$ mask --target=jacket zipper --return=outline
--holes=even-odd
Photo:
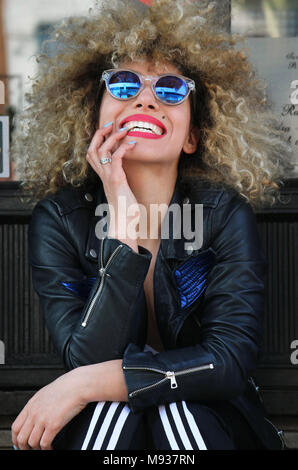
[[[283,450],[286,446],[285,440],[284,438],[284,434],[283,430],[279,430],[269,419],[265,417],[265,419],[273,428],[277,434],[282,444],[282,448]]]
[[[99,274],[101,278],[99,286],[91,302],[81,325],[82,327],[86,327],[91,315],[94,306],[102,291],[104,285],[105,277],[110,277],[110,274],[106,273],[107,269],[111,263],[114,258],[123,246],[124,245],[119,245],[114,251],[109,258],[105,267],[103,265],[103,249],[104,239],[102,239],[100,256],[101,262],[101,266],[99,270]]]
[[[176,372],[172,371],[164,371],[159,369],[142,367],[134,366],[123,366],[123,370],[143,370],[150,371],[163,374],[166,376],[156,383],[142,388],[133,392],[129,394],[129,397],[133,397],[139,393],[145,391],[147,391],[163,383],[170,379],[171,389],[174,389],[178,387],[177,380],[176,382],[176,377],[182,375],[186,375],[195,372],[210,369],[214,369],[214,363],[204,365]]]

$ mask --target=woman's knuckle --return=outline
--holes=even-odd
[[[17,442],[19,447],[24,447],[26,444],[26,440],[25,436],[21,435],[19,436],[18,437]]]
[[[87,156],[86,157],[88,161],[92,161],[92,160],[94,157],[94,150],[90,148],[87,153]]]
[[[44,433],[48,435],[43,435],[40,441],[40,444],[41,448],[46,447],[50,444],[49,435],[49,428],[46,429],[48,430]]]
[[[91,145],[99,138],[101,137],[103,133],[102,129],[97,129],[93,136],[91,143]]]
[[[18,432],[19,428],[18,424],[15,422],[14,422],[11,427],[11,431],[16,434]]]
[[[51,423],[50,427],[50,431],[53,432],[57,432],[60,428],[60,423],[58,421],[54,421],[56,422]]]
[[[50,450],[51,448],[52,440],[54,440],[50,437],[49,437],[42,439],[40,442],[40,448],[43,450]]]
[[[38,441],[35,439],[33,439],[29,438],[28,443],[29,446],[34,449],[38,447]]]

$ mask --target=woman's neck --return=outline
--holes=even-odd
[[[149,234],[160,237],[161,224],[171,200],[174,190],[177,178],[177,167],[173,167],[157,165],[152,166],[143,164],[139,165],[131,164],[133,165],[123,165],[127,177],[128,183],[139,205],[142,205],[144,209],[141,213],[140,223],[143,228],[147,228],[147,236]],[[145,226],[141,224],[145,222],[145,218],[147,221]],[[158,217],[153,214],[160,214]],[[158,213],[158,207],[160,208]]]

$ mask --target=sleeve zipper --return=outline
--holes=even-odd
[[[209,369],[214,369],[214,363],[204,365],[176,372],[172,371],[164,371],[159,369],[142,367],[136,366],[123,366],[123,370],[141,370],[154,372],[164,374],[165,376],[164,378],[154,384],[147,386],[135,391],[130,393],[129,396],[131,398],[141,392],[149,390],[159,385],[160,385],[168,380],[170,380],[171,389],[179,388],[176,379],[177,376],[185,375],[196,372]]]
[[[105,278],[108,277],[112,277],[106,272],[112,261],[123,246],[124,245],[119,245],[113,252],[107,262],[106,266],[104,268],[103,263],[103,250],[104,240],[103,238],[101,243],[100,258],[100,263],[101,265],[99,270],[100,282],[97,290],[88,308],[81,325],[82,327],[86,327],[89,320],[95,304],[99,297],[102,291],[104,284]]]

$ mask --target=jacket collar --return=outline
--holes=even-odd
[[[169,213],[172,205],[178,205],[181,209],[185,204],[187,213],[191,212],[192,220],[195,220],[195,205],[200,203],[203,207],[203,211],[217,207],[223,188],[217,187],[199,178],[190,178],[182,180],[177,178],[173,193],[170,202],[168,211],[164,221]],[[79,199],[82,204],[92,209],[93,216],[91,221],[85,255],[90,260],[96,261],[99,252],[100,242],[96,235],[96,225],[100,219],[95,213],[96,209],[100,204],[107,203],[107,199],[101,182],[99,181],[95,188],[84,188]],[[180,223],[175,217],[179,217],[178,212],[172,211],[171,220],[174,222],[169,224],[169,237],[162,238],[161,243],[161,250],[164,258],[169,259],[174,259],[179,261],[183,261],[200,251],[200,248],[191,250],[192,242],[185,237],[182,227],[184,210],[181,210],[181,237],[174,237],[172,227]]]
[[[173,211],[174,217],[181,217],[181,222],[173,219],[172,225],[176,227],[180,226],[181,230],[180,231],[181,237],[175,238],[173,235],[168,238],[162,238],[161,245],[163,256],[168,259],[175,259],[182,262],[191,256],[196,254],[200,251],[200,247],[196,247],[195,243],[192,244],[191,241],[184,236],[183,224],[183,220],[185,220],[186,214],[191,215],[191,220],[195,222],[195,214],[196,204],[200,204],[204,212],[208,208],[215,208],[218,204],[222,192],[222,188],[218,188],[203,180],[198,178],[190,178],[182,180],[178,178],[174,190],[169,206],[169,211],[172,205],[176,204],[180,206],[181,210],[180,213]],[[185,211],[183,210],[183,206],[185,206]],[[188,218],[186,224],[190,220]],[[168,220],[165,217],[164,221]]]

